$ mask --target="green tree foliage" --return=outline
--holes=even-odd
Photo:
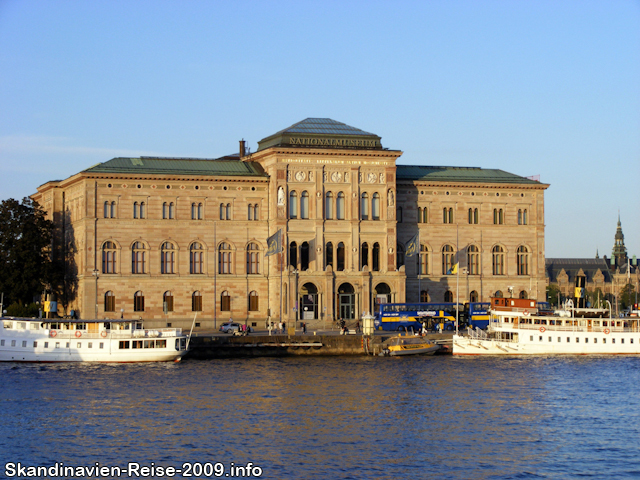
[[[50,258],[50,248],[53,229],[53,223],[45,218],[45,212],[37,202],[25,197],[21,203],[14,199],[3,200],[0,205],[0,292],[4,293],[4,304],[17,303],[28,305],[46,289],[50,282],[52,270]]]
[[[546,296],[548,303],[549,301],[552,306],[558,306],[558,293],[560,292],[559,288],[557,284],[551,284],[546,287]]]
[[[623,310],[631,306],[635,303],[635,287],[631,283],[627,284],[621,289],[619,299],[620,297],[621,307]]]

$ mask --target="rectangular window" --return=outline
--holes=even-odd
[[[588,343],[589,339],[587,338],[585,338],[585,343]]]
[[[48,342],[45,342],[44,344],[44,348],[48,348],[49,344],[48,346]]]
[[[100,342],[99,347],[101,349],[105,348],[104,347],[104,343],[102,342]]]
[[[612,338],[612,343],[615,344],[616,342],[615,343],[615,338]]]
[[[33,348],[37,348],[37,341],[34,341],[33,344]]]
[[[55,344],[55,348],[57,349],[60,348],[60,342],[56,342]]]
[[[92,342],[89,342],[88,344],[88,348],[92,348]]]
[[[78,342],[77,344],[77,348],[80,349],[81,347],[81,342]]]
[[[539,336],[539,341],[542,342],[543,341],[543,337],[541,336]]]
[[[141,349],[143,345],[143,341],[139,340],[141,341],[132,341],[132,349]]]
[[[119,349],[129,349],[130,347],[130,342],[128,341],[120,341],[119,344]]]
[[[156,348],[166,348],[166,340],[156,340]]]
[[[634,339],[632,337],[630,340],[631,345],[632,344],[634,343]]]
[[[153,340],[145,340],[144,343],[144,347],[145,349],[150,348],[155,348],[155,341]]]
[[[567,337],[567,343],[570,343],[570,337]]]
[[[597,338],[594,338],[594,343],[593,341],[594,344],[597,343]]]
[[[70,342],[66,342],[66,347],[65,348],[69,349],[70,347]]]
[[[27,341],[22,341],[22,347],[27,347]]]
[[[606,344],[606,338],[603,338],[603,344]]]
[[[622,344],[624,344],[624,338],[622,338],[621,341]]]
[[[579,343],[579,337],[576,337],[576,343]]]
[[[549,343],[550,342],[552,342],[552,338],[550,335],[548,338]]]
[[[530,336],[530,341],[533,342],[533,336]]]
[[[0,346],[5,346],[5,340],[3,339],[1,340],[0,341]]]

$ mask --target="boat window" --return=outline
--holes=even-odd
[[[92,348],[92,342],[89,342],[88,344],[88,348]]]
[[[155,341],[153,340],[145,340],[144,343],[144,348],[154,348],[155,346]]]
[[[141,349],[143,344],[144,343],[140,340],[141,341],[132,341],[132,349]]]
[[[27,341],[22,341],[22,347],[27,347]]]
[[[80,323],[76,324],[76,330],[86,330],[86,324],[84,323]]]
[[[128,341],[119,341],[119,349],[126,349],[130,348],[130,342]]]
[[[12,327],[12,323],[14,322],[8,321],[4,321],[4,328],[7,329],[11,329]]]
[[[30,329],[33,330],[38,330],[39,328],[39,323],[32,323],[34,322],[30,323]]]
[[[561,341],[561,337],[557,337],[557,342],[560,343]]]
[[[0,346],[5,346],[5,340],[3,339],[1,340],[0,341]]]
[[[603,344],[606,344],[606,338],[603,338]]]
[[[589,341],[588,337],[586,338],[585,339],[585,343],[588,343],[588,339]]]
[[[533,342],[533,336],[530,336],[530,341]]]
[[[543,338],[542,336],[539,336],[539,340],[540,342],[544,339]]]
[[[66,342],[66,347],[65,348],[69,349],[70,347],[70,342]]]
[[[48,342],[45,342],[44,347],[44,348],[48,348]]]
[[[552,342],[552,338],[550,335],[548,338],[549,343],[550,342]]]
[[[166,348],[166,340],[156,340],[156,348]]]
[[[632,337],[630,340],[631,345],[632,344],[634,343],[634,339]]]
[[[11,341],[11,346],[14,347],[16,346],[16,341],[14,340]]]
[[[36,348],[37,348],[37,341],[34,341],[33,343],[33,347]]]
[[[26,329],[26,322],[17,322],[17,328],[20,329]]]
[[[579,337],[576,337],[576,343],[579,343]]]
[[[81,342],[78,342],[77,344],[77,348],[80,349],[81,347]]]
[[[612,338],[612,343],[615,344],[615,338]]]
[[[57,349],[60,348],[60,342],[56,342],[55,344],[55,348]]]
[[[570,337],[567,337],[567,343],[571,342],[570,341]]]
[[[597,338],[594,338],[594,343],[597,343]]]
[[[105,348],[104,347],[104,343],[102,342],[100,342],[99,347],[101,349]]]

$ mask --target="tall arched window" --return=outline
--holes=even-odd
[[[174,299],[171,291],[165,291],[163,295],[163,311],[170,312],[174,311],[174,303],[173,301]]]
[[[252,290],[249,294],[248,300],[248,310],[251,311],[259,311],[259,297],[257,292]]]
[[[527,213],[527,209],[519,209],[518,212],[518,224],[521,225],[526,225],[528,222]]]
[[[366,242],[361,245],[361,271],[366,266],[368,266],[368,262],[369,250],[368,244]]]
[[[454,250],[453,246],[449,245],[445,245],[442,249],[442,275],[448,275],[452,274],[452,268],[454,264]]]
[[[298,214],[298,207],[297,203],[298,199],[296,191],[291,191],[289,197],[289,218],[292,219],[296,219]]]
[[[379,220],[380,218],[380,196],[378,193],[374,193],[372,197],[372,213],[371,211],[372,220]]]
[[[475,291],[470,292],[469,297],[469,301],[472,302],[478,302],[478,295],[477,291],[473,290]]]
[[[332,242],[327,242],[326,246],[325,247],[325,267],[330,266],[334,269],[333,252],[333,246]]]
[[[104,311],[107,312],[115,312],[115,296],[113,292],[108,290],[105,294],[104,299]]]
[[[478,224],[478,208],[469,208],[468,213],[468,223],[471,224]]]
[[[325,219],[329,219],[327,220],[333,219],[333,196],[332,192],[327,192],[325,196]]]
[[[300,218],[303,219],[308,219],[309,217],[309,195],[307,191],[303,191],[301,194],[300,209]]]
[[[302,242],[300,249],[300,271],[306,271],[309,269],[310,255],[310,248],[308,242]]]
[[[494,275],[504,275],[504,249],[500,246],[494,246],[492,250],[493,266],[492,270]]]
[[[418,223],[428,223],[428,208],[426,207],[418,207]]]
[[[361,194],[361,204],[360,208],[361,212],[361,220],[368,220],[369,216],[369,200],[368,195],[366,192]]]
[[[494,209],[494,224],[504,224],[504,213],[503,209]]]
[[[175,248],[173,244],[169,242],[164,242],[161,247],[161,274],[171,274],[175,273]]]
[[[337,261],[337,266],[336,270],[339,271],[344,271],[345,267],[345,247],[343,242],[340,242],[337,247],[337,253],[336,251]]]
[[[251,221],[253,220],[253,215],[254,209],[253,211],[253,206],[254,205],[250,204],[248,206],[248,220]]]
[[[190,247],[190,274],[200,274],[204,273],[203,271],[204,259],[204,250],[202,245],[198,242],[193,242]]]
[[[443,209],[443,223],[447,224],[451,224],[454,223],[453,212],[453,208],[451,207],[446,207],[444,208]]]
[[[115,218],[115,201],[105,201],[104,204],[104,218]]]
[[[229,202],[226,206],[226,220],[231,220],[232,218],[232,212],[231,205]]]
[[[430,302],[430,298],[427,290],[422,290],[420,293],[420,302],[422,303],[426,303]]]
[[[373,246],[372,253],[372,271],[380,271],[380,245],[377,241]]]
[[[403,246],[399,243],[397,243],[396,248],[396,258],[397,266],[398,270],[401,266],[405,265],[405,250]]]
[[[232,251],[231,247],[228,243],[224,242],[219,245],[218,250],[218,274],[231,274],[232,270],[231,266],[232,264]]]
[[[421,243],[420,248],[419,271],[419,275],[428,275],[429,271],[429,252],[427,246]]]
[[[168,219],[169,217],[169,205],[167,202],[163,202],[163,219]]]
[[[139,218],[143,219],[146,218],[146,206],[145,202],[140,202],[139,211]]]
[[[454,301],[453,297],[453,293],[449,290],[447,290],[444,295],[444,302],[445,302],[449,303]]]
[[[260,254],[258,245],[255,243],[250,243],[247,247],[247,274],[259,274],[259,268]]]
[[[521,299],[528,299],[528,294],[526,290],[522,290],[521,292],[520,290],[519,297]]]
[[[294,269],[298,267],[298,256],[297,243],[295,242],[290,242],[289,249],[289,265],[290,265],[294,267]]]
[[[219,214],[220,220],[226,220],[226,205],[222,203],[220,205]]]
[[[528,224],[528,211],[529,210],[525,209],[523,211],[523,224],[526,225]]]
[[[221,293],[220,302],[221,307],[220,310],[223,311],[231,311],[231,297],[228,291],[227,292],[226,290]]]
[[[195,291],[192,295],[192,311],[194,312],[198,312],[202,311],[202,296],[200,292],[199,291]]]
[[[529,275],[529,252],[526,246],[520,246],[517,250],[517,275]]]
[[[470,245],[467,249],[467,255],[468,275],[479,275],[479,251],[478,247],[474,245]]]
[[[339,192],[337,196],[336,209],[336,218],[339,220],[344,220],[345,218],[345,196],[343,192]]]
[[[203,218],[203,205],[202,203],[198,203],[197,208],[197,218],[198,220],[202,220]]]
[[[133,218],[136,219],[138,218],[138,212],[139,206],[138,202],[134,202],[133,207]]]
[[[145,308],[144,301],[144,295],[141,291],[137,291],[134,295],[134,312],[143,312]]]
[[[116,252],[117,252],[115,244],[112,241],[108,241],[103,244],[102,251],[102,273],[105,274],[112,273],[116,273]]]
[[[132,245],[132,274],[142,274],[146,273],[146,250],[145,246],[142,242],[138,241]]]

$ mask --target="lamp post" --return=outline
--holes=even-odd
[[[98,317],[98,286],[99,270],[95,269],[94,269],[92,273],[95,278],[95,317],[94,317],[97,321]]]

